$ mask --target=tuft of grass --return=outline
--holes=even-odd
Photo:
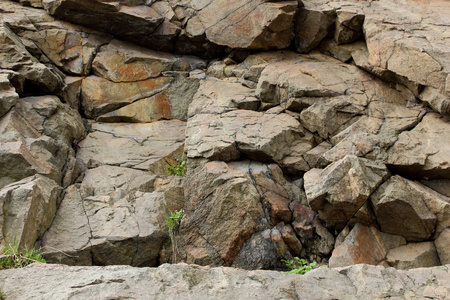
[[[182,161],[177,161],[177,165],[175,166],[168,166],[168,175],[183,176],[186,174],[187,170],[186,161],[184,160],[180,160]]]
[[[177,255],[176,257],[177,252],[176,233],[184,214],[184,209],[179,209],[181,210],[176,210],[172,212],[166,217],[165,221],[168,231],[171,242],[172,248],[172,263],[176,263],[177,259]]]
[[[305,274],[313,269],[317,264],[316,262],[308,263],[306,259],[296,257],[295,256],[293,260],[282,260],[282,262],[286,264],[286,265],[290,270],[286,272],[289,273],[294,274],[298,274],[302,275]],[[320,267],[329,267],[326,265],[322,266]]]
[[[0,300],[6,300],[6,297],[2,290],[0,288]]]
[[[3,269],[21,268],[33,263],[46,263],[40,251],[35,249],[36,248],[28,249],[27,247],[19,248],[19,246],[16,242],[12,244],[9,244],[0,248],[0,252],[5,254],[0,256],[0,270]]]

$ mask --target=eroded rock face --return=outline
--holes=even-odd
[[[426,4],[407,0],[353,1],[316,0],[304,1],[244,1],[204,0],[140,1],[22,0],[23,5],[47,9],[33,9],[8,0],[0,2],[0,154],[1,243],[7,243],[19,236],[21,245],[43,244],[48,261],[79,265],[130,264],[134,266],[156,266],[163,263],[183,261],[203,265],[223,265],[251,269],[286,269],[281,259],[303,258],[323,264],[342,266],[360,262],[405,268],[435,265],[445,260],[450,214],[447,138],[449,81],[447,36],[450,23],[444,17],[449,4],[436,0]],[[358,299],[367,292],[358,286],[345,287],[350,278],[364,286],[373,284],[360,278],[367,275],[364,268],[340,271],[337,278],[323,279],[329,286],[342,284],[347,296],[357,289]],[[170,212],[185,208],[185,214],[171,246],[164,220]],[[167,176],[169,169],[179,165],[189,168],[184,177]],[[434,297],[442,291],[425,292],[424,297]],[[389,296],[390,289],[375,296],[381,298]],[[328,291],[318,297],[335,298]],[[317,280],[310,279],[302,290]],[[207,60],[184,54],[198,54]],[[270,49],[282,51],[257,52]]]

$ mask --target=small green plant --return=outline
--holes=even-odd
[[[0,256],[0,269],[22,268],[28,265],[36,262],[41,263],[46,263],[40,252],[34,248],[28,249],[27,247],[19,248],[19,246],[15,241],[15,243],[0,247],[0,253],[4,253],[4,255]]]
[[[186,174],[187,170],[186,161],[184,160],[180,160],[182,161],[177,161],[177,165],[175,166],[168,166],[168,175],[183,176]]]
[[[176,254],[177,254],[176,233],[182,218],[183,218],[184,213],[184,209],[179,209],[181,210],[176,210],[172,212],[166,217],[165,222],[166,223],[170,238],[172,247],[172,263],[176,263],[177,259]]]
[[[317,263],[316,262],[308,263],[306,259],[295,257],[294,258],[293,260],[282,260],[290,270],[286,272],[293,274],[300,274],[302,275],[310,271],[315,267]],[[320,266],[323,267],[327,267],[325,264],[324,266]]]
[[[6,297],[1,288],[0,290],[0,300],[6,300]]]

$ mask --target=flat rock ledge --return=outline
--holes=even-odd
[[[157,268],[137,268],[126,266],[88,267],[71,267],[63,265],[35,264],[25,268],[0,271],[0,286],[7,299],[135,299],[310,299],[445,299],[450,293],[450,265],[428,268],[422,268],[405,271],[381,266],[359,265],[343,268],[318,268],[304,275],[297,275],[274,271],[248,271],[226,267],[214,268],[183,264],[172,265],[164,264]]]

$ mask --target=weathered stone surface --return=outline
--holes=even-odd
[[[257,0],[247,1],[239,1],[231,3],[221,0],[214,0],[196,3],[184,0],[172,1],[168,3],[162,1],[147,3],[142,2],[120,3],[112,3],[100,1],[95,1],[89,4],[79,2],[75,0],[54,1],[47,0],[42,3],[50,14],[74,23],[82,24],[102,30],[124,39],[158,50],[172,51],[177,44],[176,51],[183,53],[206,53],[208,49],[200,49],[200,45],[205,42],[205,37],[214,44],[228,46],[234,48],[263,49],[280,49],[288,47],[290,43],[290,30],[293,16],[297,7],[297,1],[287,1],[280,3]]]
[[[325,228],[317,217],[315,212],[308,206],[298,203],[292,203],[290,207],[293,212],[293,217],[292,226],[298,235],[304,249],[302,253],[301,257],[307,257],[312,261],[321,261],[330,254],[334,247],[335,241],[334,236]]]
[[[80,148],[78,153],[77,158],[81,163],[90,168],[102,165],[109,165],[127,167],[136,169],[149,171],[156,174],[167,174],[167,168],[169,165],[164,158],[180,159],[183,152],[185,123],[177,120],[163,121],[147,124],[98,123],[91,123],[91,131],[84,140],[79,143]]]
[[[53,222],[52,226],[43,238],[44,254],[48,261],[63,263],[71,265],[99,265],[126,264],[136,266],[153,266],[157,265],[163,242],[168,238],[164,228],[163,217],[165,210],[179,200],[167,193],[167,188],[157,188],[157,176],[140,171],[127,168],[108,166],[102,166],[87,171],[80,186],[70,186]]]
[[[297,7],[297,1],[273,2],[267,2],[258,0],[230,2],[222,0],[213,0],[199,5],[198,18],[202,24],[207,38],[214,43],[221,45],[225,45],[234,48],[259,49],[282,49],[287,47],[290,43],[290,34],[292,19]],[[191,19],[188,25],[196,19]]]
[[[0,239],[2,245],[12,245],[16,244],[20,247],[26,247],[31,250],[37,239],[41,237],[50,226],[55,216],[58,203],[60,200],[61,187],[54,181],[46,177],[40,175],[36,175],[8,185],[0,190],[0,204],[1,208],[0,219]]]
[[[400,134],[396,143],[390,148],[389,153],[388,164],[399,173],[424,179],[429,179],[450,178],[450,150],[447,146],[450,142],[450,135],[446,134],[450,129],[450,123],[444,120],[439,114],[428,113],[418,125],[411,130]]]
[[[415,297],[441,299],[445,299],[449,292],[449,266],[444,266],[403,271],[378,266],[360,265],[342,269],[319,268],[301,276],[271,271],[247,271],[231,268],[216,268],[193,266],[183,264],[173,265],[166,264],[156,268],[136,268],[121,266],[95,267],[73,267],[36,264],[27,268],[1,271],[2,289],[5,296],[14,299],[66,299],[70,297],[93,298],[131,297],[135,299],[178,299],[182,297],[197,299],[235,299],[239,298],[252,299],[282,298],[313,299],[350,299],[403,298]],[[49,288],[48,281],[61,283]],[[43,281],[44,276],[47,280]]]
[[[182,259],[190,263],[206,265],[232,265],[247,269],[260,268],[272,268],[283,269],[280,259],[291,259],[293,255],[301,254],[302,246],[290,224],[292,214],[289,208],[291,203],[298,203],[302,201],[302,191],[296,186],[290,183],[284,178],[280,168],[275,165],[267,165],[257,162],[245,161],[228,163],[213,161],[197,168],[194,173],[189,175],[185,185],[185,217],[182,221],[179,233],[178,244],[182,254]]]
[[[390,249],[396,248],[407,243],[403,237],[384,233],[379,231],[374,227],[368,227],[357,223],[355,226],[345,238],[344,242],[335,248],[330,259],[329,264],[331,268],[348,266],[355,264],[367,264],[376,265],[383,261]]]
[[[368,116],[361,117],[354,123],[330,139],[334,146],[323,155],[322,161],[334,161],[350,154],[369,159],[386,162],[389,156],[388,151],[397,140],[398,135],[402,132],[411,128],[418,124],[424,114],[424,109],[420,107],[406,108],[403,100],[391,102],[385,98],[385,101],[375,102],[370,103],[368,109]],[[394,94],[389,99],[397,99]]]
[[[225,162],[209,162],[200,169],[186,181],[185,192],[186,197],[185,212],[186,218],[182,220],[180,230],[180,238],[178,244],[188,263],[199,263],[200,261],[191,261],[190,257],[195,257],[195,255],[189,255],[193,248],[203,248],[208,254],[208,260],[202,262],[211,265],[230,265],[242,246],[244,241],[257,231],[260,219],[264,217],[264,213],[260,203],[260,196],[250,177],[245,172],[229,168]]]
[[[234,260],[232,266],[237,268],[254,270],[257,269],[283,269],[284,265],[280,262],[280,257],[289,257],[288,248],[284,241],[280,232],[275,228],[271,229],[267,229],[261,232],[256,233],[243,244],[241,250]]]
[[[8,184],[22,179],[37,173],[48,176],[57,182],[61,182],[67,167],[69,159],[74,157],[72,146],[73,141],[81,138],[84,132],[84,128],[79,114],[60,102],[56,96],[42,96],[40,97],[29,97],[20,99],[12,110],[0,120],[0,188]]]
[[[49,67],[41,63],[29,52],[21,39],[10,29],[6,23],[2,22],[0,28],[0,42],[2,46],[0,50],[0,69],[13,70],[11,81],[16,90],[19,95],[27,93],[38,91],[42,93],[52,93],[60,91],[63,85],[63,81],[60,75]],[[14,11],[15,6],[9,7],[10,3],[2,4],[2,9]]]
[[[251,109],[255,110],[259,108],[260,101],[255,96],[253,90],[243,86],[242,84],[229,80],[219,80],[209,77],[201,82],[190,106],[189,107],[188,116],[193,117],[197,114],[201,113],[214,114],[219,114],[238,109]]]
[[[82,88],[82,104],[84,112],[88,117],[93,118],[139,100],[151,97],[168,87],[173,78],[169,77],[164,77],[152,78],[140,81],[126,82],[112,82],[97,76],[90,76],[83,79],[81,90]],[[158,103],[158,108],[164,110],[165,106],[164,103]]]
[[[19,97],[14,88],[10,83],[9,78],[10,76],[7,74],[0,74],[0,118],[7,113],[14,104],[18,101]]]
[[[369,65],[387,70],[404,77],[416,83],[432,87],[441,91],[445,94],[445,81],[450,69],[448,47],[442,42],[449,31],[449,23],[448,18],[444,17],[450,10],[448,2],[436,0],[431,6],[424,3],[413,5],[406,1],[380,1],[366,8],[366,21],[364,27],[365,37],[369,51]],[[427,38],[423,40],[423,35],[426,31]],[[405,57],[408,58],[405,64]]]
[[[416,187],[412,182],[397,175],[396,175],[383,184],[371,197],[371,199],[377,219],[382,231],[387,233],[400,235],[411,241],[419,241],[428,239],[434,233],[436,226],[436,216],[428,207],[428,199],[434,196]]]
[[[144,123],[153,122],[165,119],[177,119],[185,121],[187,120],[188,108],[198,88],[200,80],[194,77],[187,77],[174,83],[162,92],[147,98],[137,100],[121,108],[99,116],[96,120],[102,122],[129,122]]]
[[[294,34],[295,48],[298,53],[306,53],[317,47],[324,38],[334,29],[335,19],[335,10],[311,10],[302,6],[297,12],[295,16]]]
[[[423,242],[421,243],[409,243],[405,245],[390,250],[386,256],[386,260],[388,264],[398,269],[410,269],[424,267],[429,267],[436,266],[440,265],[439,259],[433,242]]]
[[[364,14],[361,13],[342,10],[337,10],[336,22],[335,33],[334,37],[337,44],[344,44],[353,42],[357,40],[363,36],[363,23],[365,18]]]
[[[57,18],[99,29],[120,37],[134,41],[143,36],[147,37],[152,35],[164,21],[164,17],[154,9],[141,3],[133,6],[124,5],[121,3],[112,3],[100,1],[94,1],[90,3],[75,0],[59,1],[45,0],[43,3],[44,7],[49,13]]]
[[[309,171],[304,175],[305,185],[305,189],[309,204],[313,210],[319,211],[319,217],[326,222],[326,226],[338,229],[342,229],[353,216],[362,206],[372,193],[388,176],[389,172],[383,164],[351,156],[347,156],[342,159],[330,165],[326,168],[322,170],[318,169],[313,169]]]
[[[113,40],[112,42],[100,48],[100,52],[96,55],[92,65],[93,73],[98,76],[114,82],[125,82],[140,81],[161,76],[161,72],[171,71],[176,60],[175,56],[168,53],[154,51],[139,47],[129,43],[125,43],[118,40]]]
[[[448,250],[450,246],[450,228],[447,228],[443,230],[439,236],[434,242],[437,252],[438,253],[440,262],[442,265],[447,264],[450,262],[450,253]]]
[[[245,110],[235,110],[219,115],[206,113],[198,114],[187,121],[186,137],[187,157],[192,158],[204,157],[211,160],[218,159],[226,161],[235,160],[241,157],[247,157],[257,161],[280,162],[294,151],[296,145],[306,143],[308,147],[303,147],[303,152],[310,150],[313,144],[312,135],[305,131],[296,119],[287,114],[268,111],[264,113]]]

